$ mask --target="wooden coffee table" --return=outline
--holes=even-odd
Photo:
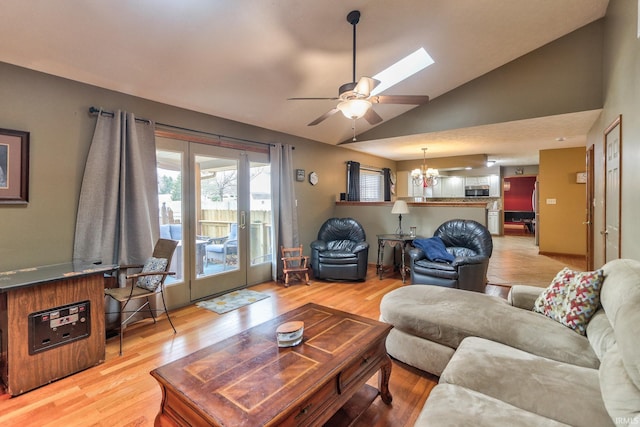
[[[348,425],[367,408],[378,395],[388,405],[392,399],[388,386],[392,365],[385,348],[385,339],[392,326],[377,321],[314,304],[306,305],[152,371],[151,375],[159,382],[163,393],[161,409],[155,421],[156,426],[198,426],[202,425],[223,426],[320,426],[330,421],[331,426]],[[289,348],[278,348],[276,341],[276,328],[282,323],[296,320],[304,321],[304,339],[302,344]],[[364,384],[379,370],[378,389]]]

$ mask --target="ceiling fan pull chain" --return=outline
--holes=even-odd
[[[354,119],[353,118],[352,123],[353,136],[352,140],[353,142],[357,141],[356,136],[356,120]]]

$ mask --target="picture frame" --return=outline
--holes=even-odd
[[[0,204],[28,204],[29,159],[29,147],[30,133],[25,131],[12,130],[0,128]]]
[[[305,170],[303,169],[296,169],[296,181],[301,182],[305,180]]]

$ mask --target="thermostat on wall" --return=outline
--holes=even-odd
[[[585,172],[578,172],[576,175],[576,183],[586,183],[587,181],[587,173]]]

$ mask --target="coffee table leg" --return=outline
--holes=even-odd
[[[388,405],[392,403],[392,396],[389,389],[389,383],[391,372],[392,367],[392,363],[390,357],[386,355],[386,361],[381,367],[379,375],[379,389],[381,398],[384,403]]]

